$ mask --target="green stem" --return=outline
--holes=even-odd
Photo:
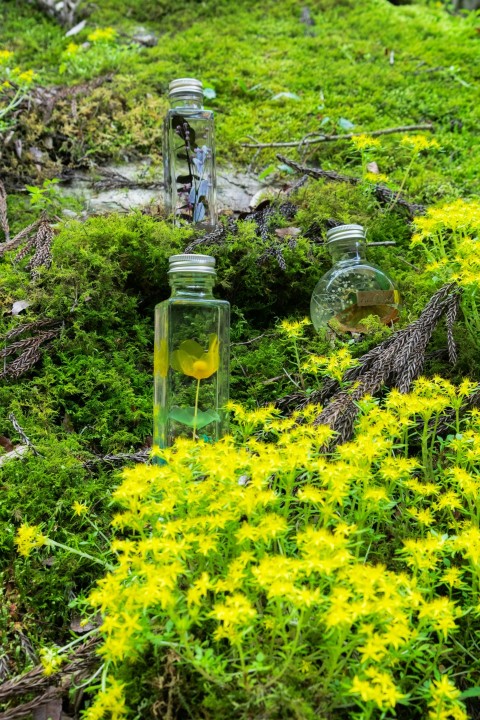
[[[200,384],[200,379],[198,379],[197,382],[194,413],[193,426],[193,432],[192,439],[195,440],[196,436],[196,427],[197,423],[198,407],[199,396]]]
[[[417,157],[418,153],[413,155],[409,164],[406,170],[399,189],[395,197],[388,207],[387,207],[385,212],[391,211],[396,204],[401,194],[411,170],[414,162]]]
[[[58,547],[65,550],[78,555],[86,559],[88,559],[96,563],[100,564],[110,570],[114,567],[109,563],[105,561],[71,547],[48,538],[45,544],[51,546]]]
[[[293,344],[299,375],[300,383],[303,391],[304,389],[305,391],[305,384],[303,374],[301,368],[301,366],[300,359],[296,340],[297,339],[293,338]]]
[[[294,639],[290,646],[290,650],[287,656],[283,665],[277,674],[273,676],[269,682],[265,684],[266,689],[275,683],[280,680],[288,669],[294,656],[295,656],[303,628],[303,620],[304,614],[301,610],[298,620]]]

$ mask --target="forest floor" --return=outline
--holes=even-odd
[[[85,597],[104,570],[97,564],[59,548],[20,558],[14,536],[21,523],[41,526],[45,534],[88,555],[104,552],[115,508],[112,498],[126,454],[145,453],[151,448],[152,416],[153,307],[168,296],[167,267],[169,254],[183,251],[196,237],[191,227],[175,228],[164,216],[162,195],[162,120],[168,108],[167,87],[174,77],[192,76],[204,81],[207,107],[215,112],[223,223],[240,217],[234,233],[227,230],[221,243],[204,248],[218,260],[218,295],[232,302],[232,398],[252,408],[302,391],[294,346],[280,321],[307,317],[312,289],[331,264],[323,242],[332,222],[364,224],[369,243],[395,242],[396,246],[371,246],[368,257],[392,276],[404,298],[398,328],[413,322],[442,282],[426,270],[423,249],[411,245],[413,213],[395,199],[397,194],[427,208],[477,198],[480,191],[478,127],[480,99],[480,19],[476,13],[453,14],[440,2],[396,6],[384,0],[311,0],[267,0],[263,3],[218,1],[108,0],[88,5],[72,32],[28,2],[5,0],[0,6],[0,177],[7,191],[6,212],[0,211],[0,243],[43,216],[50,229],[42,265],[40,238],[6,253],[1,244],[0,336],[8,349],[17,330],[27,343],[5,352],[0,392],[0,683],[30,668],[38,661],[41,646],[66,644],[74,632],[81,632],[78,619]],[[453,369],[445,359],[446,333],[442,327],[435,331],[424,372],[479,381],[478,348],[470,339],[467,324],[460,319],[455,333],[460,355]],[[303,354],[323,355],[345,347],[356,358],[383,340],[393,330],[373,324],[369,334],[320,337],[307,327],[301,340]],[[304,173],[289,162],[357,178],[358,184],[311,177],[290,193]],[[245,216],[260,200],[264,189],[272,201],[267,215]],[[393,191],[394,202],[382,203],[376,191],[379,184]],[[318,389],[317,378],[310,378],[306,395]],[[90,508],[87,519],[75,503]],[[6,456],[20,447],[21,457]]]

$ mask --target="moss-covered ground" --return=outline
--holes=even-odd
[[[109,0],[88,6],[86,28],[73,37],[30,4],[7,0],[0,4],[0,49],[14,52],[14,64],[36,74],[20,114],[6,116],[0,132],[0,175],[9,190],[8,208],[12,229],[18,230],[38,216],[24,188],[61,175],[69,169],[141,157],[151,158],[151,175],[161,174],[161,120],[167,108],[166,88],[173,77],[197,76],[216,93],[207,103],[216,113],[218,156],[242,169],[249,165],[261,176],[292,183],[292,175],[276,157],[277,148],[255,149],[242,147],[250,136],[261,142],[289,142],[314,132],[346,133],[431,122],[437,146],[414,152],[399,133],[382,137],[380,144],[361,153],[351,141],[326,142],[301,148],[281,148],[289,158],[361,177],[367,162],[375,162],[391,188],[424,205],[478,195],[480,155],[478,136],[480,21],[475,15],[451,15],[441,3],[394,6],[385,0],[313,0],[308,5],[315,25],[301,23],[303,3],[296,0],[224,1]],[[0,265],[0,337],[20,323],[47,317],[63,322],[60,335],[48,345],[39,363],[22,378],[0,380],[0,435],[21,443],[8,418],[12,411],[39,453],[0,466],[0,678],[27,669],[42,643],[67,641],[75,604],[102,570],[86,559],[57,552],[51,557],[18,558],[13,534],[21,522],[40,524],[59,541],[93,553],[103,538],[71,508],[75,501],[86,503],[98,528],[107,534],[113,510],[109,496],[119,479],[114,465],[96,460],[105,454],[131,452],[148,447],[151,441],[153,306],[168,295],[167,264],[170,253],[181,252],[194,237],[190,229],[175,229],[160,213],[93,216],[84,221],[67,219],[60,212],[69,202],[55,199],[46,209],[56,226],[52,265],[33,282],[24,260],[16,265],[10,252]],[[355,187],[312,180],[293,197],[299,208],[293,223],[274,217],[268,242],[259,238],[253,222],[245,222],[220,246],[207,249],[218,257],[218,294],[232,302],[232,397],[248,404],[269,402],[296,390],[289,377],[296,374],[293,349],[277,324],[282,318],[307,316],[313,286],[330,265],[321,235],[330,219],[367,225],[370,241],[396,241],[397,246],[372,248],[369,258],[392,275],[403,295],[402,325],[416,318],[437,285],[422,275],[423,256],[409,245],[412,231],[406,212],[379,205],[368,180]],[[461,354],[453,371],[433,352],[426,369],[453,377],[479,377],[478,361],[460,320],[456,333]],[[324,339],[307,330],[303,352],[325,353],[332,345],[347,343],[354,354],[361,354],[380,337]],[[280,242],[273,229],[289,223],[302,229],[293,248],[284,243],[285,271],[264,251]],[[42,88],[84,84],[78,95],[65,92],[49,106]],[[155,47],[145,47],[131,40],[141,25],[159,38]],[[32,304],[19,317],[11,316],[12,303],[25,298]],[[438,329],[431,350],[445,347],[445,333]],[[96,40],[93,31],[114,28]],[[5,103],[11,89],[5,87],[0,104]]]

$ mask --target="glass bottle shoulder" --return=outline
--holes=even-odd
[[[156,305],[156,311],[168,311],[168,308],[182,306],[197,306],[217,308],[222,308],[229,311],[230,305],[229,301],[212,297],[204,298],[193,295],[184,295],[180,296],[176,295],[165,300]]]
[[[172,118],[179,115],[190,120],[195,120],[212,121],[214,117],[214,112],[210,110],[206,110],[202,108],[176,107],[178,108],[173,108],[168,111],[165,117],[166,124],[169,125]]]
[[[318,284],[327,285],[342,277],[353,276],[366,276],[371,275],[380,278],[385,278],[391,284],[393,284],[387,274],[379,267],[363,259],[356,260],[347,260],[338,262],[328,271],[321,277]]]

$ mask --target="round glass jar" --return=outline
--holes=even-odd
[[[361,322],[368,316],[377,316],[383,324],[390,324],[396,321],[399,315],[400,297],[398,291],[389,276],[379,268],[367,262],[365,255],[365,231],[361,225],[349,224],[330,229],[327,233],[327,243],[334,265],[318,282],[313,292],[311,300],[311,316],[314,327],[318,331],[329,327],[337,331],[361,333],[366,332],[368,328]]]

